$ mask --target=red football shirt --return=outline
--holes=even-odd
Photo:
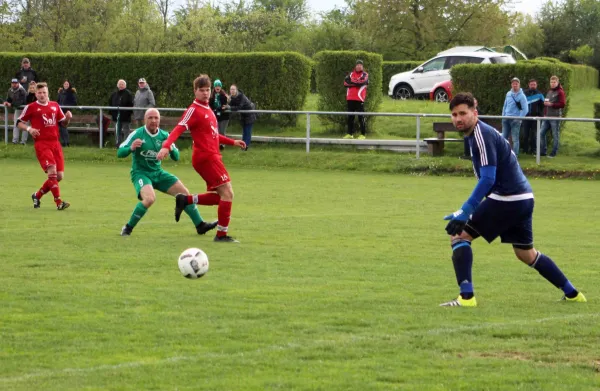
[[[204,156],[208,157],[212,155],[220,154],[219,148],[219,144],[234,145],[234,140],[228,138],[218,133],[218,123],[215,115],[207,102],[202,102],[195,100],[184,113],[180,121],[170,134],[168,138],[163,144],[163,148],[170,148],[171,146],[185,130],[189,130],[193,140],[193,153],[200,157]]]
[[[42,104],[37,101],[35,101],[26,106],[19,118],[20,121],[26,122],[30,122],[32,128],[38,129],[40,132],[38,136],[34,138],[34,142],[41,141],[59,141],[59,128],[57,124],[65,119],[65,116],[58,103],[49,100],[46,104]]]

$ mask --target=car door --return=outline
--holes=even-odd
[[[411,83],[415,94],[429,93],[431,89],[438,81],[443,71],[447,58],[448,57],[444,56],[442,57],[438,57],[431,60],[424,64],[416,70],[415,70],[411,76]]]

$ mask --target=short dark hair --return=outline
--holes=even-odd
[[[449,109],[452,111],[455,107],[462,104],[466,104],[469,108],[475,108],[474,96],[469,92],[462,92],[457,94],[456,94],[451,101],[449,105]]]
[[[537,82],[537,80],[535,79],[531,79],[530,78],[529,83],[534,82],[538,83]]]
[[[36,89],[39,90],[43,88],[47,88],[48,86],[46,82],[40,82],[36,84]]]
[[[213,85],[209,76],[205,74],[201,74],[194,80],[193,85],[194,91],[200,88],[210,87]]]

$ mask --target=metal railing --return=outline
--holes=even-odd
[[[539,165],[541,161],[541,127],[542,121],[548,120],[564,122],[570,121],[575,122],[600,122],[600,119],[584,118],[535,117],[496,116],[486,115],[482,115],[478,117],[483,120],[488,119],[504,120],[504,119],[536,121],[537,128],[536,147],[536,163]],[[310,153],[311,133],[311,115],[339,115],[343,116],[354,115],[359,115],[356,112],[301,111],[269,110],[249,110],[247,111],[237,111],[236,113],[274,114],[283,115],[306,115],[306,153]],[[403,113],[365,112],[359,114],[363,116],[407,117],[415,118],[416,122],[416,159],[420,159],[421,129],[421,118],[438,118],[451,119],[451,114]],[[102,106],[62,106],[63,109],[92,110],[99,110],[99,148],[103,148],[104,143],[103,136],[103,125],[102,120],[104,111],[124,111],[145,110],[140,108],[126,107]],[[365,145],[374,145],[379,141],[393,141],[391,140],[342,140],[340,138],[340,144]],[[4,106],[5,114],[5,143],[8,143],[8,107]],[[182,112],[186,110],[185,108],[156,108],[161,112]]]

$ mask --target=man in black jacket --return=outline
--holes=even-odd
[[[39,82],[38,77],[36,71],[33,70],[30,65],[30,60],[27,58],[22,58],[21,69],[17,72],[15,76],[19,81],[22,87],[27,91],[29,83],[32,81]]]
[[[527,117],[539,117],[543,116],[544,106],[544,96],[537,88],[537,82],[534,78],[529,81],[528,88],[524,92],[528,102],[529,110]],[[529,154],[536,154],[537,134],[537,121],[533,120],[523,120],[523,126],[522,139],[521,143],[524,153]]]
[[[116,140],[116,147],[118,148],[121,142],[126,139],[130,132],[130,127],[132,112],[132,110],[111,110],[112,119],[116,124],[115,138]],[[134,107],[134,95],[125,87],[127,86],[125,81],[121,79],[117,84],[117,90],[110,96],[109,105],[115,107]]]

